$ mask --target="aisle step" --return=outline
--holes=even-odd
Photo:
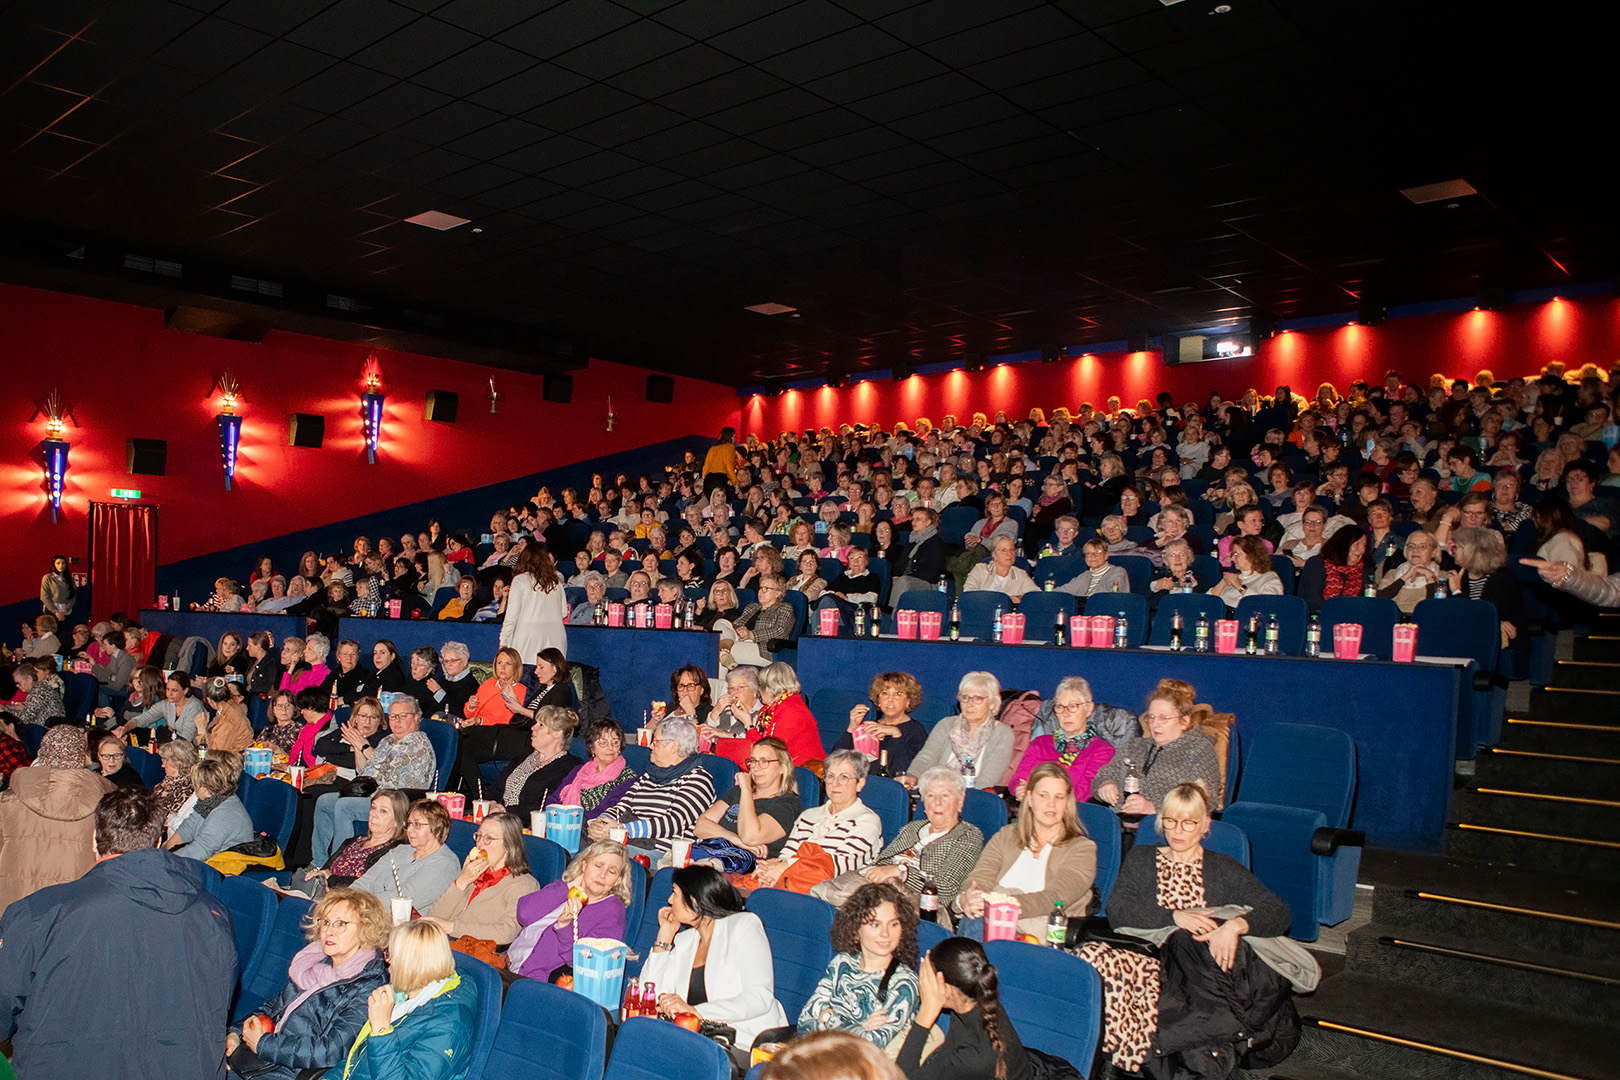
[[[1606,690],[1553,687],[1532,687],[1528,715],[1540,720],[1573,722],[1620,729],[1620,690]]]
[[[1574,659],[1583,661],[1620,662],[1620,634],[1604,632],[1575,638],[1573,652]]]
[[[1476,760],[1474,777],[1477,787],[1520,788],[1555,792],[1566,795],[1608,798],[1620,791],[1620,758],[1497,747],[1482,749]]]
[[[1506,718],[1499,746],[1503,748],[1610,758],[1620,757],[1620,727],[1582,722],[1538,719],[1525,715]]]
[[[1523,871],[1557,873],[1598,878],[1620,883],[1620,842],[1572,837],[1566,834],[1481,824],[1464,821],[1448,826],[1446,852],[1453,857],[1500,864]]]
[[[1612,842],[1620,849],[1620,802],[1614,789],[1599,797],[1540,791],[1518,787],[1489,787],[1482,784],[1453,792],[1452,821],[1519,829],[1587,840]]]
[[[1606,690],[1620,690],[1620,662],[1562,660],[1555,663],[1552,673],[1551,685],[1555,687]]]
[[[1436,885],[1433,891],[1416,888],[1376,888],[1372,919],[1378,924],[1420,939],[1445,939],[1490,943],[1511,943],[1515,948],[1557,956],[1572,966],[1587,968],[1613,962],[1620,954],[1620,905],[1613,902],[1607,883],[1590,882],[1595,896],[1590,898],[1552,888],[1538,894],[1515,889],[1494,892],[1467,881]]]

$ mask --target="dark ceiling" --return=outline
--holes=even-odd
[[[284,276],[315,296],[338,290],[364,300],[360,312],[325,312],[364,325],[364,310],[432,309],[440,325],[518,328],[513,355],[540,355],[525,327],[594,355],[745,385],[759,380],[1186,330],[1252,314],[1285,318],[1613,275],[1615,224],[1607,90],[1598,87],[1600,31],[1488,4],[1308,0],[1190,0],[588,0],[16,0],[0,4],[0,208],[14,233],[91,239],[256,280]],[[187,270],[170,282],[121,265],[84,290],[206,291]],[[65,249],[6,264],[6,276],[63,284]],[[1398,188],[1464,177],[1480,194],[1414,206]],[[253,297],[269,325],[298,325],[291,295]],[[445,233],[401,221],[429,209],[472,219]],[[768,300],[798,307],[797,315],[759,316],[742,308]]]

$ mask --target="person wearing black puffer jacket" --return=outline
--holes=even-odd
[[[305,1069],[327,1069],[339,1065],[366,1021],[368,996],[389,980],[383,951],[392,928],[389,914],[379,897],[345,887],[328,891],[306,916],[305,931],[310,943],[292,958],[287,985],[243,1023],[232,1027],[226,1038],[226,1053],[233,1072],[259,1080],[294,1080]],[[268,1031],[260,1016],[268,1016],[275,1028]]]

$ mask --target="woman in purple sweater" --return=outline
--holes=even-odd
[[[1088,724],[1095,707],[1089,683],[1083,677],[1071,676],[1060,681],[1053,698],[1053,709],[1059,728],[1054,734],[1037,737],[1031,741],[1015,772],[1010,786],[1016,797],[1021,800],[1027,780],[1034,768],[1045,762],[1057,761],[1068,768],[1077,792],[1088,792],[1094,776],[1114,755],[1114,747]]]
[[[507,952],[508,968],[521,976],[548,981],[558,969],[572,964],[575,939],[597,937],[624,940],[627,908],[631,897],[631,876],[625,847],[606,839],[586,846],[564,872],[563,878],[519,899],[516,918],[523,927]]]

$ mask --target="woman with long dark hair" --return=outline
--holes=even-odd
[[[1034,1075],[1030,1061],[1000,1001],[998,974],[978,942],[963,938],[950,938],[935,946],[921,962],[919,977],[919,1007],[898,1055],[897,1064],[909,1080],[1029,1080]],[[952,1022],[941,1046],[924,1062],[920,1056],[942,1010],[952,1013]]]
[[[542,545],[529,543],[520,554],[515,567],[515,576],[508,591],[507,608],[500,635],[499,645],[514,648],[520,657],[536,657],[542,649],[554,648],[567,655],[566,621],[568,610],[562,578],[550,553]]]
[[[77,598],[77,589],[68,568],[69,561],[66,555],[58,555],[53,558],[51,566],[41,579],[40,598],[43,613],[54,617],[59,621],[66,621],[70,617]]]

